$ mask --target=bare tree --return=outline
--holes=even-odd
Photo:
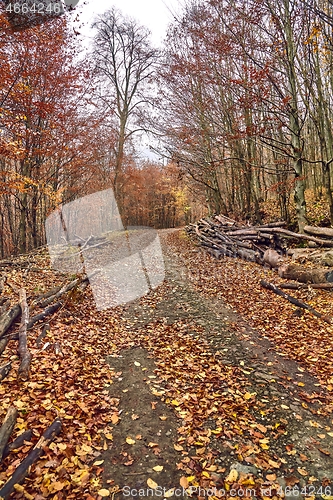
[[[124,16],[114,8],[98,17],[93,26],[96,30],[93,53],[97,74],[99,78],[98,95],[111,120],[116,121],[116,145],[114,153],[115,159],[113,184],[115,193],[118,199],[121,191],[121,175],[123,168],[125,145],[135,132],[144,131],[143,119],[147,106],[151,101],[151,91],[155,68],[159,54],[158,50],[153,48],[150,43],[150,31],[139,25],[133,20]]]

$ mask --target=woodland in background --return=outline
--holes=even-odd
[[[333,32],[333,0],[283,0],[277,3],[270,0],[207,0],[188,2],[170,27],[162,50],[152,47],[147,29],[113,9],[96,19],[94,43],[89,53],[81,51],[79,38],[66,16],[24,31],[12,31],[3,12],[0,17],[0,256],[24,252],[45,244],[44,220],[55,208],[84,195],[109,187],[113,188],[125,225],[146,225],[158,228],[184,225],[209,213],[218,213],[259,223],[269,219],[283,219],[293,228],[302,232],[305,224],[333,225],[332,175],[333,149],[332,116],[333,80],[332,36]],[[140,158],[139,139],[147,137],[163,162]]]

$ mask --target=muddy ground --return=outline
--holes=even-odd
[[[225,486],[224,479],[232,470],[262,479],[262,485],[274,474],[281,489],[276,495],[294,498],[333,498],[333,455],[332,438],[328,433],[332,430],[332,417],[320,415],[320,398],[306,405],[302,404],[299,382],[304,383],[308,392],[320,392],[317,379],[306,373],[298,363],[281,356],[274,349],[274,345],[249,327],[244,320],[231,310],[219,299],[206,299],[192,287],[186,264],[178,251],[171,231],[160,231],[160,237],[165,261],[166,277],[164,284],[147,298],[138,300],[123,308],[123,316],[129,328],[141,338],[143,334],[154,336],[154,325],[160,323],[174,325],[184,321],[188,323],[194,343],[204,342],[222,369],[226,366],[241,367],[249,393],[256,393],[257,404],[251,409],[263,426],[270,428],[278,420],[283,429],[270,444],[270,454],[283,459],[279,471],[262,468],[252,461],[239,460],[236,450],[224,439],[215,434],[211,436],[209,446],[218,467],[211,477],[219,492]],[[113,437],[112,445],[103,453],[104,484],[114,499],[149,497],[167,498],[174,494],[173,498],[204,497],[210,492],[192,490],[187,492],[180,485],[182,476],[190,476],[190,472],[179,468],[180,459],[195,454],[195,449],[187,448],[177,452],[178,429],[182,424],[182,420],[172,406],[163,401],[163,381],[159,377],[153,354],[139,342],[119,350],[118,356],[109,356],[108,362],[116,374],[109,388],[110,394],[118,405],[119,421],[110,427]],[[240,325],[237,332],[231,329],[229,325],[236,322]],[[155,489],[148,490],[149,485],[155,483]],[[193,246],[193,252],[203,251]],[[260,408],[270,408],[263,413]]]

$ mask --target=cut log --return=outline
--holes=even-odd
[[[62,306],[62,302],[57,302],[57,303],[50,306],[40,313],[32,317],[29,322],[27,326],[28,329],[32,328],[33,325],[39,321],[46,318],[48,316],[49,316],[55,312]]]
[[[7,500],[10,496],[13,491],[16,484],[22,484],[25,478],[28,474],[31,466],[36,462],[43,452],[43,448],[48,445],[53,441],[54,437],[60,433],[62,425],[60,420],[56,419],[51,425],[43,434],[35,446],[28,455],[21,463],[16,469],[13,474],[7,482],[3,486],[0,490],[0,498]]]
[[[5,334],[14,322],[19,316],[21,313],[21,308],[19,304],[17,304],[14,306],[0,317],[0,338]]]
[[[333,269],[323,268],[311,269],[291,263],[292,264],[286,264],[279,267],[278,273],[281,278],[294,280],[303,283],[312,283],[316,284],[327,283],[333,283]]]
[[[301,308],[305,309],[312,313],[315,316],[321,319],[330,324],[332,323],[331,319],[317,311],[308,304],[297,299],[284,292],[275,285],[272,284],[265,281],[266,280],[261,280],[260,282],[261,286],[262,286],[267,289],[272,291],[278,295],[282,297],[298,307]]]
[[[0,429],[0,463],[2,460],[3,454],[6,446],[16,422],[17,416],[17,409],[14,407],[10,407],[5,417],[2,425]]]
[[[4,337],[0,340],[0,356],[3,353],[10,339],[10,337],[8,336]]]
[[[29,442],[32,437],[33,434],[31,430],[27,430],[21,434],[12,442],[6,445],[6,446],[3,452],[3,458],[6,458],[12,451],[20,448],[26,444],[26,442]]]
[[[21,360],[18,372],[18,378],[24,381],[28,380],[30,371],[31,357],[32,357],[27,345],[27,328],[29,320],[29,311],[26,298],[26,293],[25,289],[20,289],[20,306],[22,311],[22,315],[21,322],[19,330],[19,341],[18,352],[20,356]]]
[[[325,228],[321,227],[309,226],[308,225],[303,227],[305,232],[315,236],[319,236],[322,238],[329,238],[333,239],[333,228]]]
[[[284,261],[283,257],[275,250],[270,248],[264,252],[263,259],[265,263],[269,264],[272,268],[276,268],[282,265]]]
[[[54,294],[43,300],[38,300],[33,303],[34,307],[38,306],[43,308],[47,306],[56,300],[64,294],[69,291],[76,287],[82,280],[79,278],[68,283],[62,287]]]
[[[286,283],[284,284],[280,284],[279,287],[283,289],[292,289],[296,290],[303,289],[307,289],[311,288],[316,289],[321,289],[332,290],[333,288],[333,283],[326,283],[310,284],[290,283]]]
[[[4,365],[0,367],[0,381],[2,381],[9,373],[11,369],[11,362],[9,362]]]

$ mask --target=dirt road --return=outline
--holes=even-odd
[[[109,389],[111,396],[118,405],[119,419],[110,429],[113,435],[112,445],[103,455],[105,469],[103,482],[115,499],[151,496],[165,498],[208,497],[209,493],[217,498],[253,496],[262,497],[333,498],[333,432],[332,417],[321,415],[320,395],[306,405],[299,394],[305,385],[308,392],[320,393],[317,380],[311,376],[296,362],[279,355],[272,344],[249,327],[244,320],[217,298],[206,298],[194,288],[191,282],[190,254],[203,251],[189,245],[186,258],[179,245],[184,243],[184,235],[178,231],[160,231],[167,278],[163,285],[147,296],[123,308],[123,317],[130,335],[119,348],[118,355],[107,359],[116,374]],[[236,321],[239,327],[236,332],[228,326]]]

